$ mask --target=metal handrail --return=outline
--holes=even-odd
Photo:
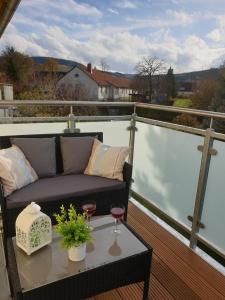
[[[210,111],[201,110],[185,108],[181,108],[170,106],[158,105],[154,104],[136,103],[135,106],[141,108],[145,108],[153,110],[165,111],[170,112],[187,114],[205,117],[216,119],[224,119],[225,121],[225,113]]]
[[[144,108],[152,110],[164,111],[168,112],[177,113],[188,114],[197,116],[202,117],[225,120],[225,113],[219,112],[200,110],[197,109],[183,108],[153,104],[142,103],[138,102],[120,102],[122,101],[117,102],[97,101],[85,101],[51,100],[2,100],[0,103],[0,108],[6,108],[18,106],[34,106],[38,105],[43,106],[87,106],[110,107],[133,107],[134,109],[139,108]]]
[[[0,101],[0,108],[5,108],[19,106],[25,106],[23,105],[30,106],[34,106],[38,105],[43,106],[89,106],[110,107],[134,107],[135,103],[136,102],[116,102],[96,101],[83,101],[53,100],[4,100]]]
[[[68,116],[61,117],[57,116],[58,117],[0,117],[0,124],[21,123],[26,123],[33,122],[31,123],[44,122],[65,122],[67,121],[71,118]],[[127,121],[131,120],[132,115],[123,115],[119,116],[74,116],[74,121],[76,122],[89,121],[89,122],[96,121]]]

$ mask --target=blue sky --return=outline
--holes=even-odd
[[[134,72],[135,65],[144,56],[156,56],[166,62],[168,66],[172,66],[177,73],[205,69],[219,66],[225,59],[225,0],[88,0],[84,1],[78,0],[23,0],[0,41],[0,51],[7,45],[13,45],[19,50],[31,55],[50,56],[78,61],[85,64],[89,62],[98,67],[101,59],[105,59],[111,70],[123,72]]]

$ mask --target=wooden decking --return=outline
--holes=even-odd
[[[153,248],[154,252],[152,264],[151,283],[149,293],[149,299],[165,300],[176,299],[182,300],[189,299],[201,299],[208,300],[225,299],[225,277],[214,269],[187,247],[163,228],[152,220],[131,203],[129,209],[128,222]],[[129,286],[117,289],[91,298],[91,300],[137,300],[142,298],[142,284],[134,284]]]

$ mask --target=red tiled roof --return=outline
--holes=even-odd
[[[99,85],[103,85],[105,86],[112,85],[118,88],[130,88],[131,84],[131,79],[125,78],[127,77],[118,76],[111,74],[107,72],[101,71],[94,68],[92,69],[92,73],[90,73],[84,65],[79,64],[79,68],[81,69],[91,78]]]

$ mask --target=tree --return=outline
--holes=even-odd
[[[200,123],[197,118],[190,115],[185,114],[181,114],[179,115],[173,119],[173,121],[174,123],[186,126],[193,127],[200,127]]]
[[[208,110],[210,105],[212,104],[212,100],[214,96],[216,83],[214,80],[210,79],[203,79],[198,83],[193,92],[193,94],[191,98],[192,102],[192,107],[196,109],[207,110]]]
[[[139,76],[144,76],[147,78],[148,90],[149,101],[151,104],[153,92],[153,76],[159,75],[159,74],[163,72],[164,68],[164,61],[156,57],[143,57],[141,61],[137,63],[136,67],[135,68],[138,73]]]
[[[100,61],[101,69],[103,71],[108,71],[110,68],[106,60],[107,59],[102,58]]]
[[[47,58],[44,63],[43,63],[41,68],[42,70],[42,71],[50,73],[55,73],[59,71],[59,64],[57,60],[53,58]]]
[[[24,86],[28,85],[29,81],[33,74],[33,60],[28,56],[15,50],[15,48],[13,47],[7,46],[2,52],[0,58],[0,71],[6,74],[7,77],[10,83],[14,84],[14,89],[17,93],[17,91],[21,91],[24,87]]]
[[[224,64],[221,68],[220,74],[216,84],[215,91],[215,96],[213,97],[212,104],[209,108],[211,110],[218,112],[225,112],[225,66]],[[225,133],[225,121],[215,120],[214,119],[213,126],[216,131],[220,132]]]
[[[174,76],[173,69],[170,67],[168,70],[166,77],[166,91],[167,99],[170,100],[171,98],[175,98],[177,93],[176,92],[176,81]]]

